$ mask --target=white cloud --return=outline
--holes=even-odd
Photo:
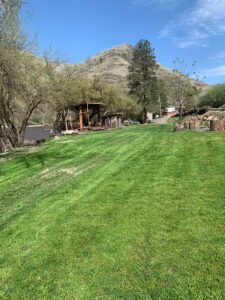
[[[133,0],[133,5],[151,6],[157,6],[161,8],[173,8],[182,0]]]
[[[196,45],[201,46],[206,46],[206,40],[211,37],[225,34],[225,0],[197,0],[194,6],[187,11],[183,13],[180,17],[176,19],[171,21],[161,32],[159,37],[163,38],[167,37],[171,35],[175,36],[175,41],[178,47],[184,48]],[[182,33],[182,39],[180,37]]]
[[[188,39],[184,38],[186,39],[180,38],[174,38],[172,39],[175,45],[179,48],[184,49],[189,47],[196,46],[207,47],[207,44],[199,40],[195,39]]]
[[[225,59],[225,51],[223,51],[219,53],[216,57],[216,59]]]
[[[204,77],[202,76],[210,77],[225,76],[225,65],[221,65],[221,66],[213,68],[203,70],[201,74],[199,74],[200,78],[201,76]]]

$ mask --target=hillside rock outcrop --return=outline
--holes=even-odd
[[[76,73],[81,76],[92,77],[96,75],[100,77],[107,82],[111,84],[116,84],[120,86],[124,90],[128,91],[128,84],[127,80],[128,72],[128,68],[132,58],[133,47],[129,44],[125,43],[105,50],[99,53],[76,65]],[[158,78],[169,78],[174,76],[174,72],[158,63],[158,67],[157,74]],[[199,81],[192,79],[193,84],[199,87],[205,87],[206,85]],[[184,78],[185,81],[185,75]]]

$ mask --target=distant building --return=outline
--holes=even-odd
[[[177,113],[177,111],[175,107],[173,106],[169,106],[171,107],[167,107],[164,112],[165,117],[166,116],[170,116],[171,117],[176,115]]]
[[[105,117],[105,128],[121,128],[122,124],[122,115],[124,114],[120,113],[113,113],[111,114],[107,114]]]
[[[97,103],[90,101],[86,101],[84,102],[71,105],[63,109],[68,112],[64,119],[63,116],[57,123],[57,128],[59,132],[61,132],[71,130],[77,130],[81,131],[92,130],[99,130],[103,129],[102,116],[106,105],[103,103]]]

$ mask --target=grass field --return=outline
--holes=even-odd
[[[0,299],[116,299],[200,299],[208,300],[225,299],[225,234],[224,230],[225,216],[225,133],[187,132],[172,133],[171,125],[152,125],[127,128],[122,130],[91,133],[86,135],[67,137],[49,141],[38,149],[16,151],[6,158],[0,158]]]

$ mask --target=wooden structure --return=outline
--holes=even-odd
[[[66,110],[65,126],[63,126],[63,129],[67,131],[70,130],[77,130],[81,131],[86,130],[98,130],[102,129],[103,126],[102,117],[105,104],[101,103],[92,102],[87,101],[85,102],[68,106],[65,110]]]
[[[211,120],[210,123],[210,131],[224,131],[224,129],[225,123],[223,119],[218,119],[220,120]]]
[[[121,128],[122,126],[122,115],[124,114],[120,113],[113,113],[111,114],[106,114],[105,119],[105,128]]]

